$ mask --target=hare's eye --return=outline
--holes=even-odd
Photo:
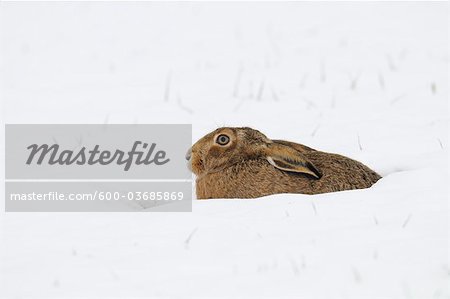
[[[230,138],[226,135],[222,134],[217,137],[216,141],[218,144],[223,146],[228,144],[230,140]]]

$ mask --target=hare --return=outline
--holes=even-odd
[[[194,144],[186,155],[189,167],[196,176],[196,191],[198,199],[221,198],[253,198],[280,193],[316,194],[347,190],[368,188],[378,181],[381,176],[360,162],[351,159],[337,154],[322,152],[297,143],[280,140],[271,140],[259,131],[246,127],[237,128],[231,127],[222,127],[208,134]]]

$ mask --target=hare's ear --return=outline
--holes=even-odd
[[[276,143],[272,143],[268,145],[266,153],[266,157],[269,163],[275,167],[281,170],[292,172],[303,173],[308,174],[318,179],[319,179],[323,176],[319,171],[303,154],[291,147],[284,145]]]

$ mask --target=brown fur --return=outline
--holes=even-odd
[[[369,188],[382,177],[375,172],[359,162],[340,155],[318,151],[303,145],[281,140],[271,140],[258,131],[250,128],[220,128],[208,134],[193,145],[188,155],[192,171],[197,175],[196,188],[198,199],[219,198],[254,198],[277,193],[292,193],[315,194],[347,190]],[[230,142],[225,146],[221,146],[214,141],[221,134],[225,134],[230,137]],[[274,164],[269,163],[271,156]]]

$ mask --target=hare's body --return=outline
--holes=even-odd
[[[318,181],[306,174],[285,172],[274,167],[265,159],[249,160],[233,165],[219,172],[211,173],[198,178],[196,182],[196,189],[197,197],[201,199],[214,198],[251,198],[281,193],[290,193],[315,194],[357,189],[362,189],[370,187],[381,178],[378,174],[361,163],[343,156],[335,154],[321,152],[313,150],[304,154],[322,172],[322,176]]]
[[[198,199],[217,198],[252,198],[281,193],[315,194],[347,190],[368,188],[378,181],[382,177],[362,163],[340,155],[318,151],[303,145],[281,140],[268,140],[267,145],[258,145],[264,148],[260,152],[256,149],[248,150],[248,145],[240,149],[239,159],[235,159],[235,154],[228,159],[228,162],[215,163],[214,168],[208,171],[203,170],[208,162],[205,158],[196,165],[197,171],[196,190]],[[224,159],[226,151],[216,153],[209,152],[209,159]],[[230,150],[236,153],[237,149],[230,146]],[[249,138],[248,131],[245,138]]]

